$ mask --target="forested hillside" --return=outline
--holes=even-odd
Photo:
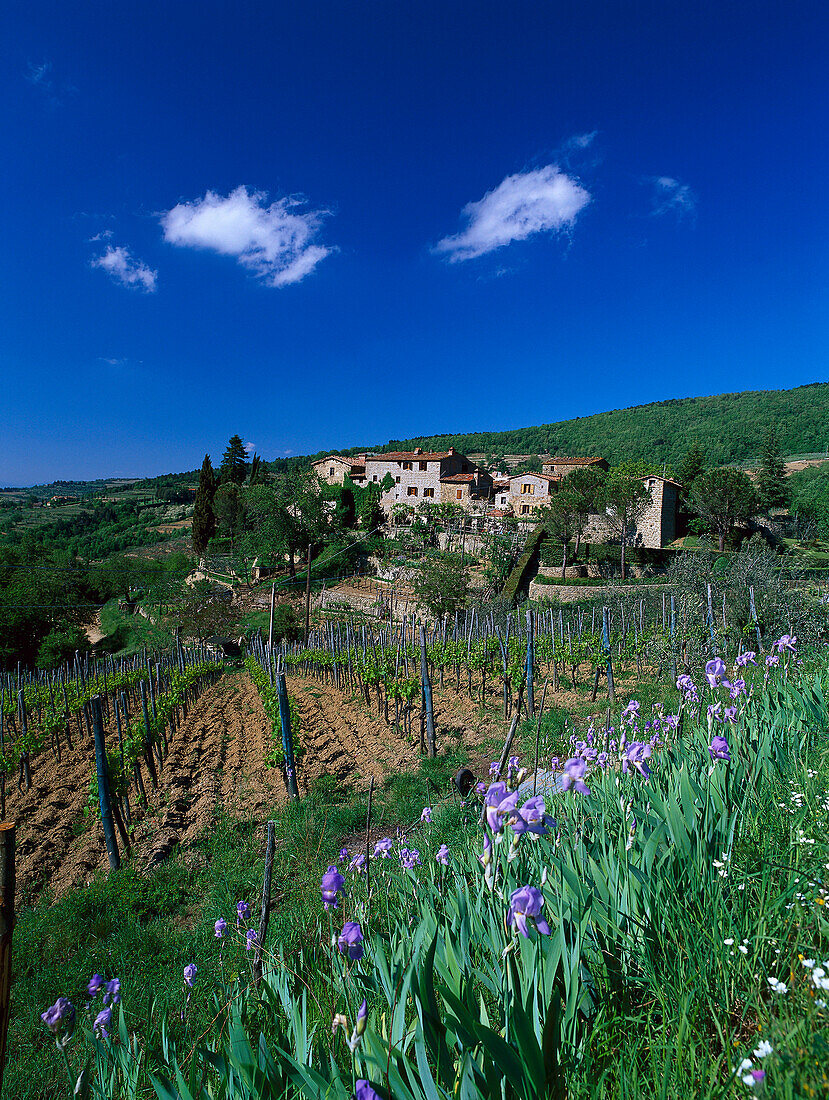
[[[670,400],[530,427],[494,432],[437,435],[400,440],[369,449],[447,449],[450,445],[465,453],[546,453],[561,455],[602,455],[612,463],[641,459],[675,468],[695,438],[701,443],[711,464],[752,462],[758,455],[763,437],[772,426],[783,454],[825,452],[829,447],[829,383],[816,383],[789,390],[755,391]],[[367,448],[363,445],[342,453],[352,453]]]

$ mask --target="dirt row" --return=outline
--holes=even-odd
[[[133,858],[142,869],[149,869],[179,849],[186,858],[194,857],[193,843],[212,828],[220,811],[251,821],[262,821],[289,798],[282,771],[264,763],[271,741],[270,725],[248,673],[226,676],[204,692],[171,742],[155,791],[144,773],[150,807],[143,813],[134,805]],[[17,786],[16,777],[7,778],[7,819],[17,822],[17,903],[33,902],[47,887],[56,896],[89,882],[96,871],[108,865],[97,808],[88,802],[94,766],[94,749],[89,736],[82,737],[57,761],[50,750],[31,761],[32,786],[27,793]],[[288,685],[299,715],[298,743],[305,748],[296,771],[301,795],[322,775],[336,776],[340,782],[358,787],[393,773],[416,768],[420,757],[419,715],[416,709],[410,737],[390,726],[361,699],[352,699],[329,685],[293,676]],[[489,757],[482,748],[503,736],[503,723],[466,696],[449,688],[435,689],[435,716],[439,748],[463,747],[482,772]]]

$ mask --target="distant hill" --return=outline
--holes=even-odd
[[[787,455],[829,452],[829,383],[815,383],[788,390],[753,391],[668,400],[542,425],[496,432],[451,433],[391,441],[382,446],[337,449],[337,453],[352,454],[365,449],[379,451],[404,449],[445,450],[452,446],[464,453],[509,454],[596,455],[606,457],[612,465],[626,461],[645,460],[674,469],[694,439],[699,439],[711,464],[749,464],[757,458],[763,436],[771,426],[776,430],[781,452]],[[332,452],[325,451],[310,457],[314,459]]]

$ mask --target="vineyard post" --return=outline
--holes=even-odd
[[[420,625],[420,642],[421,674],[426,721],[426,729],[429,757],[433,758],[437,755],[436,746],[432,692],[428,669],[427,652],[424,625]]]
[[[253,967],[254,984],[258,988],[261,983],[262,975],[262,957],[267,933],[271,903],[271,888],[275,846],[274,841],[274,822],[270,820],[267,824],[265,861],[263,880],[262,906]]]
[[[0,826],[0,1095],[2,1095],[3,1074],[5,1062],[10,1000],[12,949],[12,936],[15,919],[14,909],[15,891],[15,822],[2,822]]]
[[[145,728],[145,740],[144,744],[145,752],[145,759],[154,789],[158,787],[158,775],[153,754],[153,747],[151,730],[148,712],[146,686],[143,680],[140,683],[140,691],[144,724]]]
[[[273,686],[272,652],[273,638],[274,609],[275,607],[275,581],[272,585],[270,600],[269,628],[268,641],[268,657],[270,682]]]
[[[292,798],[299,799],[299,794],[295,771],[295,764],[293,750],[291,725],[290,708],[286,680],[284,672],[280,672],[277,676],[277,689],[280,718],[282,729],[283,747],[289,791]]]
[[[21,689],[18,694],[18,703],[21,731],[21,736],[24,750],[20,756],[26,792],[31,788],[30,761],[29,753],[26,747],[27,735],[27,716],[24,691]]]
[[[676,630],[676,621],[675,598],[673,593],[670,597],[670,628],[671,650],[671,672],[673,685],[677,679],[676,638],[675,640]]]
[[[95,694],[91,701],[99,800],[104,836],[111,868],[117,871],[120,867],[120,859],[117,844],[109,783],[108,765],[100,696]]]
[[[756,610],[754,590],[753,586],[750,586],[749,590],[750,600],[750,608],[753,622],[755,627],[758,649],[758,653],[762,653],[762,644],[760,628]]]
[[[0,685],[0,755],[5,756],[4,719],[4,711],[5,689]],[[6,807],[5,805],[6,799],[5,787],[6,781],[6,771],[4,766],[0,771],[0,822],[5,818]],[[2,1072],[2,1067],[0,1064],[0,1075]]]
[[[602,637],[606,660],[606,671],[608,687],[608,696],[611,703],[615,704],[615,688],[613,675],[612,660],[610,641],[608,619],[608,610],[606,606],[602,608]]]
[[[541,701],[537,723],[535,746],[535,752],[533,786],[533,796],[535,797],[537,790],[538,766],[541,728],[541,724],[547,693],[548,681],[546,681],[543,688]]]
[[[534,633],[533,615],[531,609],[526,612],[527,636],[526,671],[527,697],[527,712],[529,718],[534,714],[534,653],[533,649]]]
[[[714,630],[714,621],[712,599],[712,589],[710,583],[707,586],[707,623],[709,630],[711,649],[711,656],[716,658],[717,652]]]

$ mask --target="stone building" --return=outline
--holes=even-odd
[[[542,474],[552,477],[563,477],[577,469],[587,467],[597,467],[606,471],[609,463],[603,458],[599,457],[556,457],[546,456],[542,461]]]
[[[408,452],[389,452],[366,456],[366,483],[382,484],[388,475],[395,483],[381,493],[380,504],[387,511],[399,501],[415,505],[424,501],[436,503],[451,501],[463,505],[483,494],[488,498],[492,482],[490,476],[467,457],[451,448],[445,452],[427,452],[417,448]],[[460,480],[452,481],[456,477]]]
[[[320,479],[330,485],[343,485],[346,475],[357,484],[364,484],[366,480],[366,455],[362,454],[350,458],[336,455],[330,455],[313,463],[313,469]]]
[[[551,496],[561,482],[561,476],[556,477],[535,473],[525,473],[509,477],[509,487],[508,502],[515,516],[520,517],[529,515],[550,502]],[[501,492],[496,495],[496,502],[500,507],[499,500],[505,494]]]
[[[662,548],[676,539],[680,483],[657,475],[650,475],[643,480],[651,495],[651,502],[628,531],[628,545],[650,548]],[[590,515],[583,537],[585,541],[596,543],[612,542],[614,538],[605,515]]]

